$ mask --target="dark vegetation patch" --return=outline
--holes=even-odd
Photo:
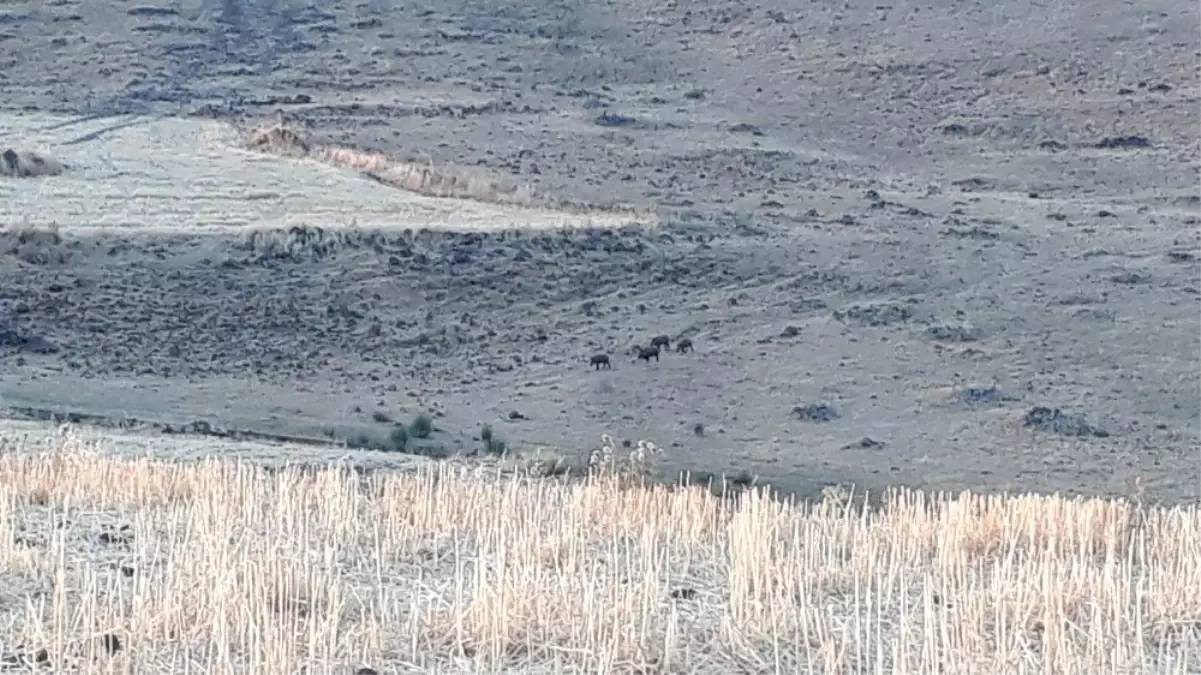
[[[1006,394],[996,387],[969,387],[956,392],[953,398],[960,404],[971,407],[996,405],[1017,400],[1017,397]]]
[[[817,403],[795,406],[792,410],[793,415],[802,421],[815,422],[828,422],[838,418],[839,414],[834,407],[825,403]]]
[[[841,321],[849,321],[872,327],[880,327],[892,325],[907,321],[914,315],[911,308],[903,304],[892,302],[874,303],[854,304],[844,309],[835,311],[834,314],[835,318]]]
[[[1033,408],[1025,415],[1024,424],[1028,428],[1069,437],[1095,437],[1102,438],[1110,436],[1108,432],[1095,426],[1089,422],[1083,414],[1075,413],[1067,413],[1057,408],[1038,406]]]
[[[1123,136],[1117,136],[1105,137],[1096,144],[1096,147],[1100,149],[1142,149],[1149,148],[1153,145],[1148,138],[1140,135],[1125,135]]]

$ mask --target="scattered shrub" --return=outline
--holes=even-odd
[[[480,438],[484,446],[484,450],[487,454],[498,455],[503,455],[507,450],[507,445],[503,440],[496,438],[491,427],[486,424],[481,431]]]
[[[732,476],[727,476],[726,478],[731,484],[744,487],[753,485],[757,483],[756,477],[749,470],[743,469]]]
[[[431,418],[425,415],[417,415],[409,426],[408,432],[413,438],[424,439],[429,437],[433,431],[433,423]]]
[[[417,455],[435,459],[445,459],[450,457],[454,454],[452,450],[441,444],[426,444],[412,447],[411,454]]]
[[[370,436],[365,433],[361,433],[348,440],[347,446],[356,449],[371,449],[374,444]]]
[[[617,445],[613,438],[607,434],[603,434],[601,447],[593,451],[589,458],[589,468],[594,473],[609,474],[625,481],[636,482],[644,481],[651,477],[653,457],[661,454],[662,450],[649,441],[639,440],[635,449],[629,451],[625,457],[619,457],[616,451]],[[623,447],[628,447],[628,441],[623,443]]]
[[[390,436],[391,445],[393,450],[400,451],[406,451],[408,445],[409,435],[408,430],[404,425],[398,424],[393,427]]]

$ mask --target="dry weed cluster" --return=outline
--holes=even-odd
[[[215,459],[192,465],[105,454],[66,430],[45,447],[0,442],[0,641],[8,663],[41,661],[57,673],[351,673],[364,665],[385,672],[836,673],[1181,673],[1201,670],[1201,512],[1197,508],[1145,509],[1120,501],[965,495],[930,497],[899,491],[880,510],[866,511],[833,500],[813,505],[783,503],[753,488],[736,499],[718,499],[705,490],[630,486],[601,470],[577,482],[499,476],[483,468],[441,463],[411,474],[361,476],[350,470],[270,470],[240,461]],[[123,649],[109,655],[102,635],[118,636]]]
[[[248,142],[251,147],[261,152],[290,157],[310,159],[337,167],[363,172],[381,183],[427,196],[471,199],[482,202],[528,206],[537,204],[532,192],[527,186],[509,186],[483,172],[463,167],[437,166],[396,161],[381,154],[309,142],[303,130],[293,125],[278,123],[260,127],[250,132]]]

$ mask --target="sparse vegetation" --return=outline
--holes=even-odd
[[[426,454],[410,447],[408,429],[402,424],[396,424],[387,435],[381,435],[376,431],[366,431],[355,433],[345,440],[347,447],[358,450],[373,450],[389,452],[402,452],[420,454]],[[327,434],[332,438],[336,438],[336,432],[328,429]]]
[[[386,424],[390,423],[394,420],[386,413],[382,411],[377,410],[372,412],[372,418],[374,422]]]
[[[225,459],[186,464],[106,456],[67,433],[46,450],[6,451],[0,458],[0,566],[8,591],[28,599],[0,606],[5,660],[27,657],[56,672],[175,672],[185,658],[209,672],[351,672],[366,666],[379,672],[601,671],[619,673],[680,672],[765,672],[1059,673],[1128,672],[1186,673],[1201,667],[1201,590],[1191,576],[1201,565],[1201,508],[1156,509],[1110,500],[892,493],[878,511],[852,504],[840,490],[816,505],[773,501],[761,488],[748,488],[736,499],[721,499],[705,489],[643,486],[620,467],[642,466],[656,452],[645,443],[621,459],[607,437],[585,479],[540,481],[448,463],[429,464],[413,473],[361,477],[346,470],[271,470]],[[32,601],[44,579],[55,579],[55,591]]]

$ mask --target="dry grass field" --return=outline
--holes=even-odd
[[[413,472],[364,475],[336,469],[271,469],[238,460],[179,462],[106,454],[67,428],[43,443],[4,439],[0,463],[0,633],[8,666],[60,673],[447,673],[513,672],[702,673],[1186,673],[1201,670],[1201,513],[1196,506],[1159,509],[1121,501],[1009,496],[891,494],[880,509],[862,510],[838,494],[811,505],[774,501],[753,490],[725,499],[699,489],[647,488],[607,462],[583,480],[537,480],[480,466],[432,462]]]

